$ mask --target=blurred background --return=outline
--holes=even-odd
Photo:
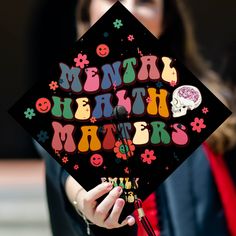
[[[7,111],[11,105],[39,79],[43,79],[43,74],[40,70],[34,77],[32,72],[37,68],[37,61],[43,59],[43,54],[48,50],[52,50],[51,53],[57,55],[61,54],[76,39],[73,33],[69,38],[66,35],[58,37],[63,27],[67,30],[68,34],[73,31],[73,16],[63,5],[67,0],[24,0],[18,1],[14,0],[12,1],[1,1],[1,10],[0,30],[1,34],[0,55],[1,74],[0,113],[1,139],[0,146],[0,235],[8,236],[21,235],[50,235],[45,193],[44,184],[44,167],[43,163],[38,156],[33,146],[31,137],[8,115]],[[195,31],[200,47],[202,54],[208,59],[215,71],[220,72],[222,68],[224,55],[236,39],[235,15],[236,1],[232,0],[223,1],[217,0],[187,0],[195,26]],[[68,8],[76,4],[76,0],[68,1]],[[50,58],[45,58],[45,66],[50,65]],[[34,47],[38,43],[42,44],[40,48]],[[50,48],[49,44],[54,44],[54,49]],[[62,15],[66,20],[61,20]],[[60,53],[55,49],[60,48]]]

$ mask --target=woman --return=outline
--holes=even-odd
[[[120,198],[121,190],[119,187],[111,190],[112,187],[108,184],[102,184],[87,192],[52,159],[46,158],[47,182],[48,198],[51,215],[51,219],[54,235],[85,235],[89,233],[93,235],[137,235],[134,216],[128,216],[121,224],[117,223],[124,204],[124,200]],[[228,231],[223,215],[217,219],[214,218],[216,212],[221,212],[222,208],[210,170],[210,167],[206,157],[206,153],[201,147],[193,155],[199,158],[191,158],[182,165],[157,191],[158,213],[158,221],[161,228],[161,235],[181,236],[208,235],[227,235]],[[193,35],[191,24],[185,8],[181,0],[177,0],[142,0],[128,0],[122,2],[151,32],[159,38],[161,44],[170,46],[176,58],[184,62],[189,69],[205,82],[216,89],[220,98],[227,103],[224,96],[227,91],[223,86],[219,86],[219,79],[208,67],[199,54],[197,48]],[[78,20],[78,31],[80,36],[116,1],[108,0],[79,1],[77,10]],[[215,151],[223,153],[228,147],[234,145],[234,139],[231,138],[234,131],[231,127],[234,121],[232,117],[223,127],[220,131],[215,133],[208,141],[215,149]],[[197,197],[202,198],[202,194],[194,193],[200,190],[202,191],[201,184],[206,184],[204,191],[208,190],[206,199],[212,198],[216,196],[216,201],[217,209],[211,209],[212,205],[205,201],[199,209],[195,204],[203,203],[195,201]],[[101,196],[108,193],[108,196],[99,204],[95,201]],[[204,169],[203,179],[199,181],[199,177],[202,173],[197,171]],[[204,220],[209,220],[210,225],[206,228]],[[214,186],[212,190],[209,186]],[[62,211],[65,206],[66,211]],[[189,197],[184,198],[185,194]]]

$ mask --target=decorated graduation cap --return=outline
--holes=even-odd
[[[87,190],[91,189],[101,182],[110,181],[115,186],[123,186],[123,197],[126,202],[123,215],[130,214],[134,209],[134,202],[137,197],[144,200],[230,115],[230,111],[180,62],[168,48],[162,46],[159,41],[118,1],[78,40],[67,56],[55,65],[51,70],[51,78],[45,78],[23,96],[12,108],[10,112],[15,118],[48,152],[55,160]]]

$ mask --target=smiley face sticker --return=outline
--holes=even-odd
[[[38,112],[43,113],[48,113],[46,112],[50,111],[51,107],[51,103],[50,103],[49,99],[45,98],[40,98],[36,101],[36,105],[35,105]]]
[[[101,44],[97,46],[96,51],[97,55],[101,57],[105,57],[108,56],[109,52],[110,52],[109,47],[105,44]]]
[[[103,163],[103,157],[99,154],[95,154],[91,156],[90,161],[91,165],[93,165],[95,167],[100,167]]]

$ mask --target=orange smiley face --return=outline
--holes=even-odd
[[[101,44],[97,46],[96,52],[98,56],[102,57],[106,57],[109,53],[109,47],[105,44]]]
[[[36,101],[36,105],[35,105],[38,112],[42,113],[46,113],[51,109],[51,105],[50,101],[46,98],[40,98]]]

